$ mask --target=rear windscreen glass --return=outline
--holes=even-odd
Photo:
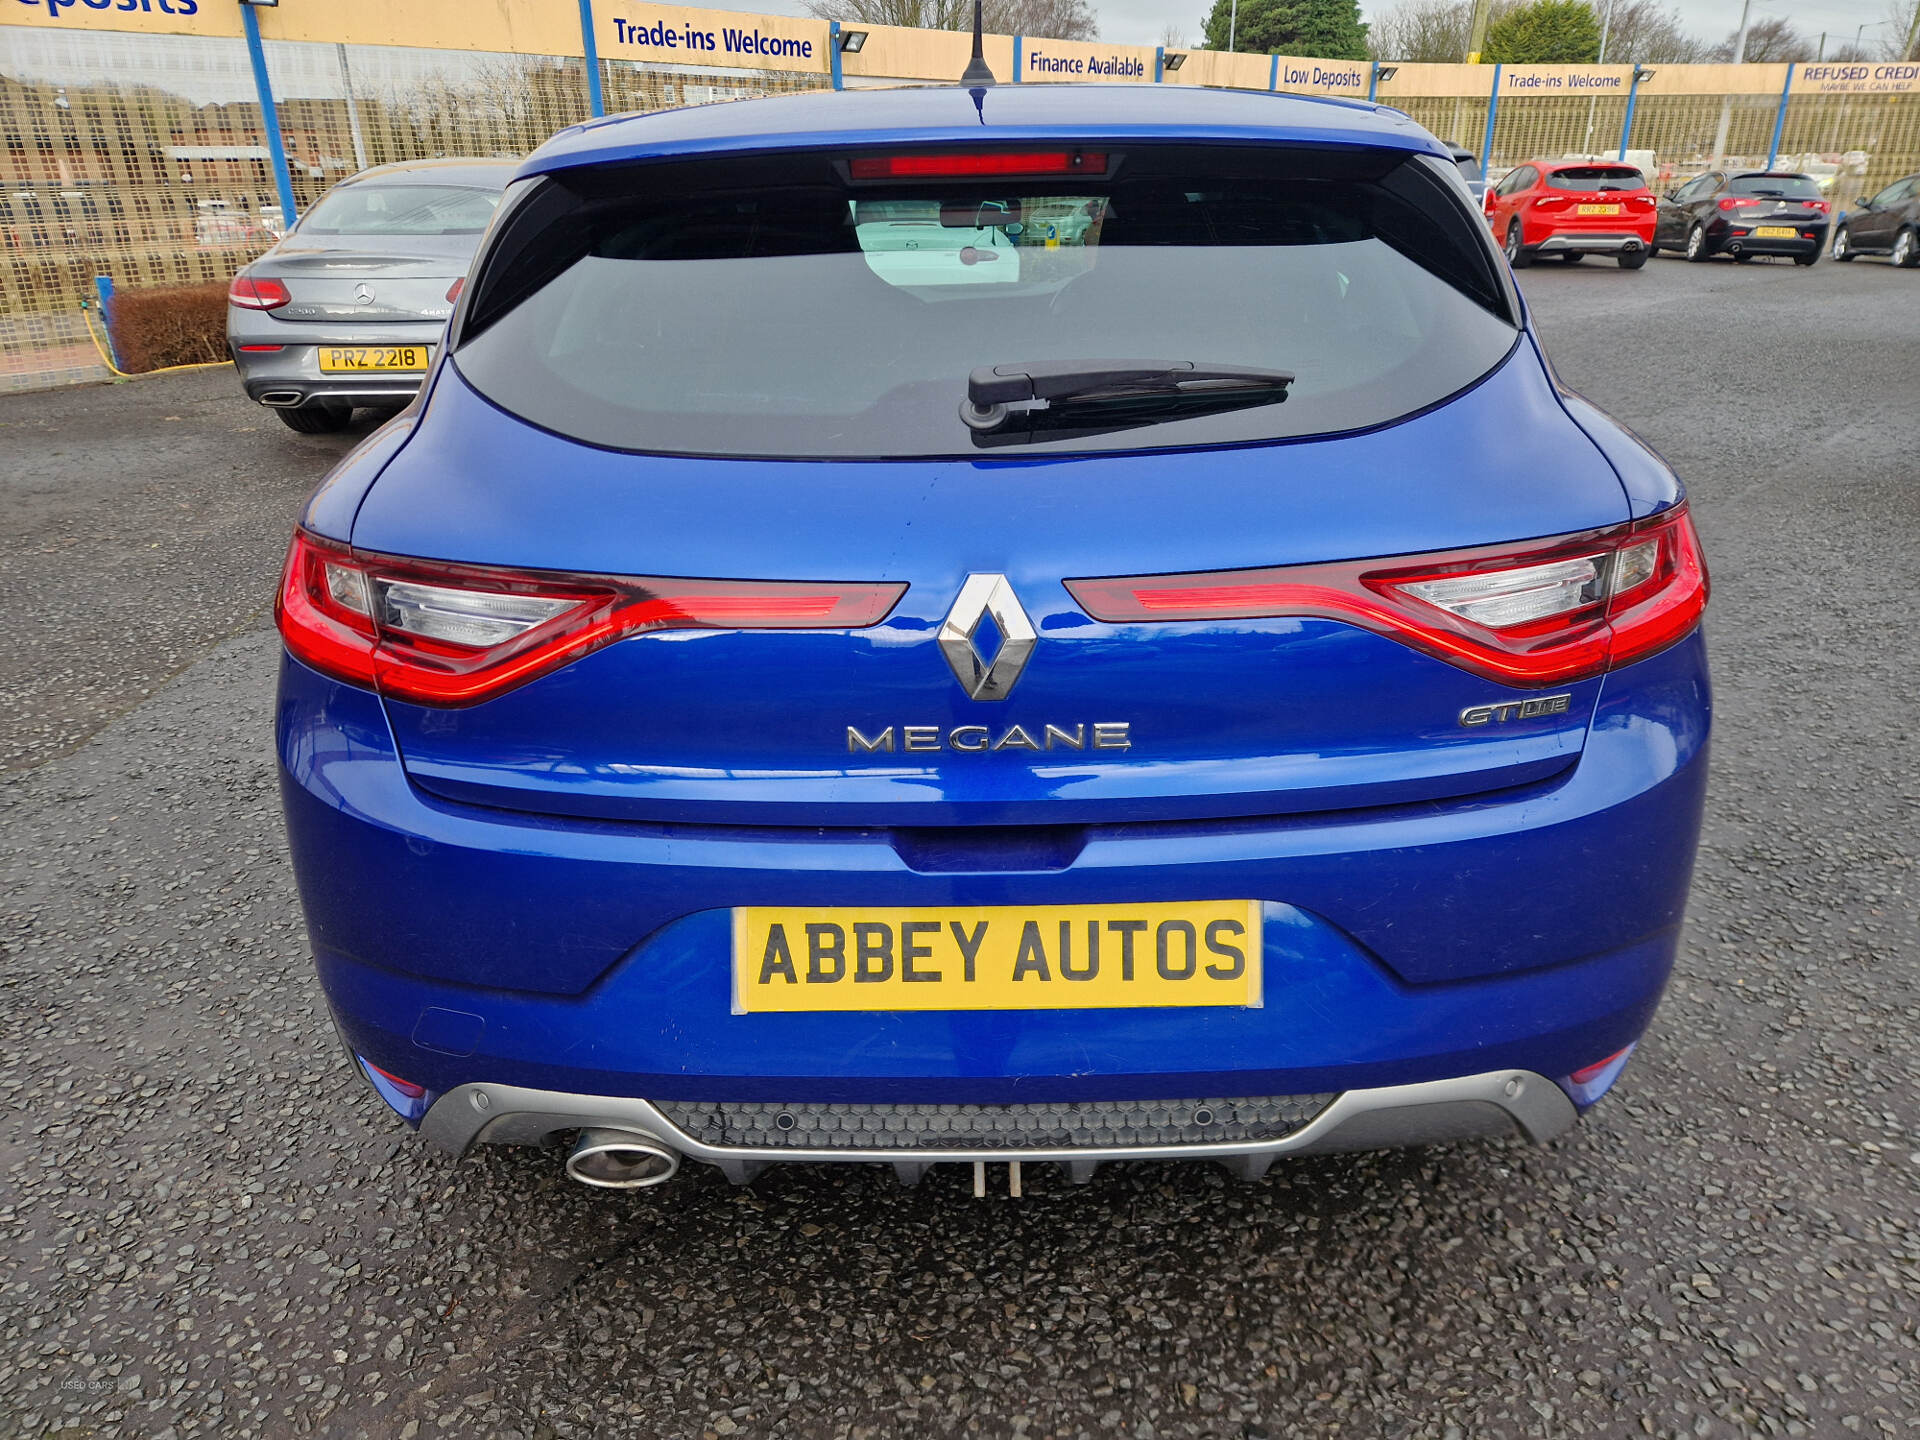
[[[1644,188],[1646,182],[1640,170],[1629,167],[1584,166],[1559,170],[1546,175],[1546,183],[1549,188],[1572,191],[1628,190]]]
[[[414,235],[476,234],[484,231],[501,198],[497,191],[458,186],[367,182],[334,189],[311,210],[299,226],[301,234]]]
[[[1752,175],[1732,178],[1727,189],[1730,195],[1742,197],[1771,197],[1815,199],[1821,195],[1818,185],[1810,178],[1800,175]]]
[[[1028,162],[976,156],[948,180],[868,156],[801,154],[603,167],[548,176],[517,201],[482,264],[454,362],[495,403],[543,427],[600,445],[645,451],[732,456],[915,457],[1014,451],[1128,449],[1232,443],[1353,429],[1402,418],[1472,383],[1503,359],[1517,335],[1493,252],[1438,162],[1391,152],[1146,146],[1082,153],[1063,174],[969,174]],[[1182,395],[1120,387],[1023,407],[986,430],[961,420],[973,371],[1034,366],[1109,374],[1119,359],[1296,377],[1287,387],[1229,379]]]

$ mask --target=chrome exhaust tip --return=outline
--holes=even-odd
[[[297,408],[302,402],[302,394],[298,391],[271,391],[260,394],[259,401],[264,405],[276,408]]]
[[[610,1129],[589,1129],[582,1131],[566,1162],[566,1173],[581,1184],[602,1188],[644,1188],[664,1183],[676,1174],[681,1162],[679,1154],[649,1134]]]

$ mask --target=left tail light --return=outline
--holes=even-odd
[[[276,621],[290,653],[319,672],[414,703],[447,708],[477,704],[557,669],[623,637],[660,629],[862,629],[881,622],[904,594],[905,584],[703,580],[575,575],[432,562],[357,553],[300,530],[290,546],[276,607]]]
[[[228,301],[237,307],[266,311],[270,311],[291,303],[291,294],[283,282],[270,278],[254,278],[239,274],[231,281],[228,293]]]
[[[1684,504],[1637,523],[1518,548],[1498,547],[1392,559],[1188,575],[1069,580],[1066,587],[1087,613],[1105,622],[1168,622],[1314,616],[1360,625],[1487,678],[1523,688],[1564,684],[1652,654],[1684,638],[1696,626],[1708,598],[1708,575],[1696,533]]]

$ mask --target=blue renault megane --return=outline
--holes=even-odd
[[[493,221],[419,401],[350,456],[309,501],[284,570],[278,737],[288,828],[319,976],[352,1060],[391,1109],[439,1144],[566,1143],[575,1177],[611,1187],[656,1184],[692,1157],[743,1181],[772,1161],[881,1161],[910,1181],[938,1162],[1059,1162],[1078,1180],[1109,1159],[1211,1157],[1253,1177],[1287,1154],[1563,1130],[1611,1085],[1652,1016],[1673,959],[1701,817],[1709,724],[1704,563],[1677,479],[1634,437],[1558,384],[1447,148],[1400,113],[1357,103],[1167,87],[1016,86],[818,94],[600,121],[563,132],[522,165]]]

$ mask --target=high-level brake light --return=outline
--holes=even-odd
[[[321,672],[420,705],[454,707],[480,703],[624,637],[660,629],[858,629],[882,621],[905,591],[905,584],[705,580],[553,574],[359,554],[299,530],[290,547],[276,609],[278,624],[291,654]]]
[[[849,162],[850,175],[853,180],[916,179],[1082,175],[1105,175],[1108,158],[1105,152],[1074,150],[1052,151],[1006,151],[963,153],[915,153],[854,157]]]
[[[1473,672],[1517,687],[1564,684],[1646,656],[1683,638],[1696,626],[1708,598],[1708,576],[1696,534],[1683,504],[1641,522],[1520,548],[1498,547],[1392,559],[1186,575],[1070,580],[1066,588],[1092,617],[1109,622],[1163,622],[1315,616],[1357,624]]]

